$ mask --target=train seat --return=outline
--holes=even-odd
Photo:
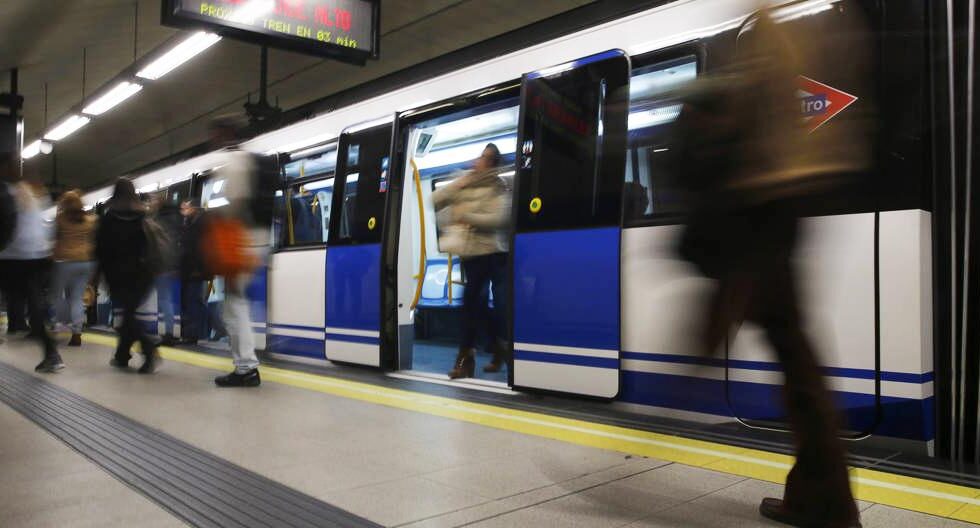
[[[449,260],[445,258],[428,259],[418,308],[449,308],[461,306],[464,286],[460,284],[462,277],[459,257],[455,257],[451,260],[453,265],[452,274],[455,282],[452,286],[452,300],[449,299]]]

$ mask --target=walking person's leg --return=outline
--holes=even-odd
[[[815,351],[802,329],[792,273],[787,263],[783,269],[766,274],[766,287],[758,290],[763,312],[758,319],[777,354],[784,371],[784,399],[796,449],[796,460],[787,478],[783,499],[765,499],[760,509],[764,516],[790,524],[802,522],[831,527],[858,526],[859,513],[851,491],[846,463],[846,452],[838,435],[838,417],[830,392],[825,384]]]
[[[223,320],[228,333],[235,371],[228,375],[219,377],[214,380],[217,385],[226,387],[235,386],[256,386],[260,384],[260,379],[258,371],[259,362],[255,352],[254,336],[252,331],[249,310],[249,304],[246,294],[246,288],[250,278],[250,274],[241,274],[237,276],[226,278],[223,311]]]
[[[85,291],[94,269],[94,264],[90,262],[73,262],[67,263],[67,292],[66,296],[70,328],[72,336],[68,346],[81,346],[81,334],[85,320],[85,309],[83,298]]]
[[[507,313],[509,302],[509,276],[507,266],[507,253],[497,253],[489,256],[489,278],[491,282],[493,297],[493,306],[488,323],[489,346],[493,355],[492,362],[483,367],[485,372],[499,372],[508,361],[509,343]]]
[[[203,282],[189,279],[181,282],[181,326],[182,342],[186,343],[195,344],[201,337],[206,311],[206,306],[203,299]]]
[[[117,326],[119,336],[116,351],[110,365],[120,368],[126,368],[131,357],[131,348],[138,338],[139,334],[138,328],[139,322],[136,317],[136,313],[140,300],[131,292],[122,293],[114,292],[113,301],[113,307],[118,306],[121,310],[119,314],[121,320]]]
[[[490,277],[490,267],[488,263],[488,255],[462,258],[462,265],[466,278],[466,283],[463,296],[462,319],[461,323],[462,327],[460,346],[453,368],[448,374],[450,378],[454,379],[473,376],[475,367],[475,348],[481,323],[486,309],[486,297],[485,293]]]
[[[66,302],[65,291],[68,283],[70,272],[70,262],[54,262],[52,268],[51,283],[48,292],[48,304],[50,307],[50,316],[48,320],[57,331],[57,323],[63,323],[70,320],[69,310],[69,306]]]
[[[43,260],[21,261],[22,268],[19,274],[23,279],[26,286],[28,310],[32,332],[43,348],[44,354],[43,360],[34,369],[39,372],[55,372],[64,368],[64,364],[57,350],[54,340],[48,332],[45,324],[47,316],[43,289],[48,263]]]

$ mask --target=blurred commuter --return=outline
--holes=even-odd
[[[448,374],[451,379],[474,376],[475,366],[475,348],[480,326],[488,328],[488,341],[493,359],[483,370],[487,372],[498,372],[508,360],[505,317],[507,273],[508,231],[510,216],[510,196],[507,182],[500,176],[501,154],[493,143],[487,145],[471,171],[434,192],[432,198],[436,211],[446,219],[440,243],[441,250],[461,257],[466,280],[463,298],[462,337],[458,354],[453,368]],[[492,284],[494,308],[490,311],[488,295]]]
[[[180,207],[182,219],[180,242],[180,256],[179,269],[181,284],[181,344],[196,344],[203,336],[207,320],[206,285],[210,278],[207,274],[200,249],[204,222],[204,216],[200,207],[192,201],[183,201]]]
[[[51,249],[49,227],[41,214],[45,207],[43,198],[27,182],[10,183],[18,172],[15,165],[18,161],[8,154],[4,159],[0,159],[3,171],[1,185],[5,185],[14,199],[17,215],[16,224],[11,239],[0,253],[0,286],[10,304],[11,300],[7,292],[15,291],[25,299],[32,329],[32,336],[38,340],[44,351],[43,360],[34,368],[38,372],[50,373],[62,370],[65,366],[55,344],[46,327],[46,304],[43,296],[44,282],[50,263]],[[8,305],[8,309],[16,310],[18,305]]]
[[[817,149],[801,125],[794,77],[803,70],[800,51],[792,42],[806,40],[798,36],[791,40],[763,11],[739,42],[739,67],[730,76],[703,81],[690,92],[679,120],[678,168],[694,197],[693,210],[678,249],[681,255],[718,283],[705,318],[704,353],[712,353],[746,319],[761,326],[783,369],[785,407],[794,436],[797,460],[788,475],[783,499],[765,498],[759,507],[762,516],[793,526],[842,528],[860,526],[858,512],[849,483],[845,451],[838,437],[838,418],[831,395],[823,380],[816,351],[803,329],[797,284],[791,260],[797,239],[798,207],[792,202],[813,193],[830,191],[848,170],[860,170],[860,159],[843,155],[864,141],[854,136],[847,145]]]
[[[114,367],[126,369],[131,358],[131,346],[138,341],[145,359],[138,372],[145,374],[154,372],[159,362],[156,342],[145,331],[136,315],[137,309],[145,300],[153,285],[154,273],[147,261],[151,250],[145,228],[147,209],[136,193],[133,183],[129,179],[121,178],[116,183],[112,198],[107,202],[106,212],[100,221],[96,234],[97,271],[93,278],[93,283],[97,284],[100,276],[104,275],[113,305],[121,309],[121,323],[117,324],[119,335],[116,351],[110,363]]]
[[[161,314],[163,325],[163,332],[161,336],[161,345],[173,345],[179,341],[174,332],[177,305],[174,294],[175,282],[178,278],[177,269],[179,265],[179,259],[173,258],[164,261],[156,276],[154,285],[157,296],[157,306]],[[166,199],[166,193],[159,193],[154,199],[151,206],[151,212],[153,216],[167,234],[180,232],[182,220],[179,208],[169,203]],[[168,242],[173,243],[172,247],[167,248],[168,254],[174,254],[179,252],[179,239],[175,237],[167,237]]]
[[[59,201],[55,223],[54,270],[50,291],[50,301],[57,322],[59,313],[65,315],[72,334],[68,346],[81,346],[81,330],[85,319],[85,309],[82,297],[95,269],[94,256],[94,235],[97,223],[95,217],[84,211],[80,192],[73,190],[63,194]]]
[[[212,271],[223,275],[224,285],[223,321],[228,333],[235,370],[227,375],[215,378],[215,383],[222,387],[251,387],[260,385],[259,363],[255,350],[255,340],[250,317],[250,306],[246,291],[256,269],[262,261],[268,248],[270,225],[264,225],[256,215],[256,205],[263,197],[259,196],[260,180],[259,167],[255,156],[237,148],[239,122],[231,118],[214,120],[210,129],[213,145],[222,148],[223,164],[217,171],[215,178],[224,180],[224,192],[228,202],[227,206],[209,211],[207,231],[209,239],[202,247],[212,250]],[[220,260],[222,264],[215,266],[214,260]]]

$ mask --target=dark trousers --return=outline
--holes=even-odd
[[[506,321],[503,315],[507,305],[507,253],[495,253],[493,254],[462,258],[462,265],[466,278],[466,283],[463,296],[461,349],[470,349],[475,347],[481,326],[487,328],[489,343],[493,344],[496,339],[506,339]],[[489,293],[492,286],[494,309],[489,308]]]
[[[47,315],[44,291],[45,286],[44,282],[48,275],[47,271],[51,261],[45,259],[33,260],[0,260],[0,287],[6,296],[10,292],[15,292],[23,297],[15,297],[14,302],[26,303],[33,334],[41,345],[44,351],[45,358],[58,358],[58,354],[54,340],[48,332],[45,323]],[[8,314],[18,309],[18,305],[10,306],[10,300],[8,296]],[[21,324],[23,324],[23,308],[20,309]],[[14,318],[10,316],[11,325],[12,329]]]
[[[201,340],[204,333],[207,317],[207,306],[204,297],[204,290],[205,282],[200,280],[187,279],[182,281],[181,288],[181,332],[183,339]]]
[[[132,284],[127,287],[118,287],[114,289],[110,286],[112,292],[113,305],[121,309],[121,321],[118,328],[119,337],[115,357],[120,360],[127,361],[131,358],[131,348],[134,343],[139,342],[144,355],[150,354],[156,347],[156,343],[145,331],[141,322],[137,319],[136,312],[149,292],[152,283],[147,282],[138,284]]]
[[[27,284],[19,280],[14,280],[14,271],[10,271],[0,278],[3,284],[1,289],[4,299],[8,316],[8,333],[24,331],[28,330],[27,317]],[[8,265],[4,265],[5,269],[15,269]],[[5,262],[15,263],[20,261],[7,261]]]
[[[829,523],[852,521],[858,519],[858,511],[851,491],[846,464],[846,453],[838,434],[839,418],[810,341],[803,331],[794,276],[788,253],[750,267],[752,271],[736,271],[724,276],[712,304],[712,313],[706,333],[712,346],[719,344],[732,324],[746,318],[762,326],[769,343],[774,348],[785,375],[783,398],[795,444],[796,460],[787,478],[784,495],[785,505],[792,511],[811,519]]]

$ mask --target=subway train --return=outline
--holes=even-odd
[[[387,91],[248,140],[242,148],[279,159],[283,181],[268,263],[251,286],[254,322],[260,345],[270,356],[304,363],[356,365],[443,384],[457,352],[459,310],[466,281],[458,257],[439,248],[440,220],[432,205],[432,192],[460,175],[490,142],[499,147],[513,191],[510,302],[504,304],[512,334],[513,359],[501,373],[486,374],[479,369],[490,357],[480,353],[475,377],[457,382],[481,390],[539,391],[604,401],[613,407],[706,423],[740,422],[747,428],[784,429],[780,367],[758,328],[746,323],[712,359],[697,355],[698,318],[711,283],[675,254],[686,206],[667,158],[676,142],[672,127],[681,112],[675,90],[700,76],[723,70],[733,61],[740,38],[751,31],[756,0],[693,0],[654,3],[647,9]],[[927,1],[808,0],[775,3],[774,18],[798,35],[832,35],[817,44],[826,59],[799,73],[800,112],[814,139],[843,132],[848,116],[873,116],[873,165],[839,190],[800,199],[805,236],[796,254],[807,324],[846,423],[845,434],[854,441],[887,443],[920,453],[931,452],[935,435],[933,312],[934,246],[930,120]],[[213,175],[221,157],[210,152],[135,176],[138,189],[176,203],[190,195],[212,210],[226,204],[222,181]],[[140,313],[152,326],[163,311],[152,297]],[[106,200],[111,189],[103,187],[84,196],[90,207]],[[220,280],[210,288],[213,307],[221,302]]]

